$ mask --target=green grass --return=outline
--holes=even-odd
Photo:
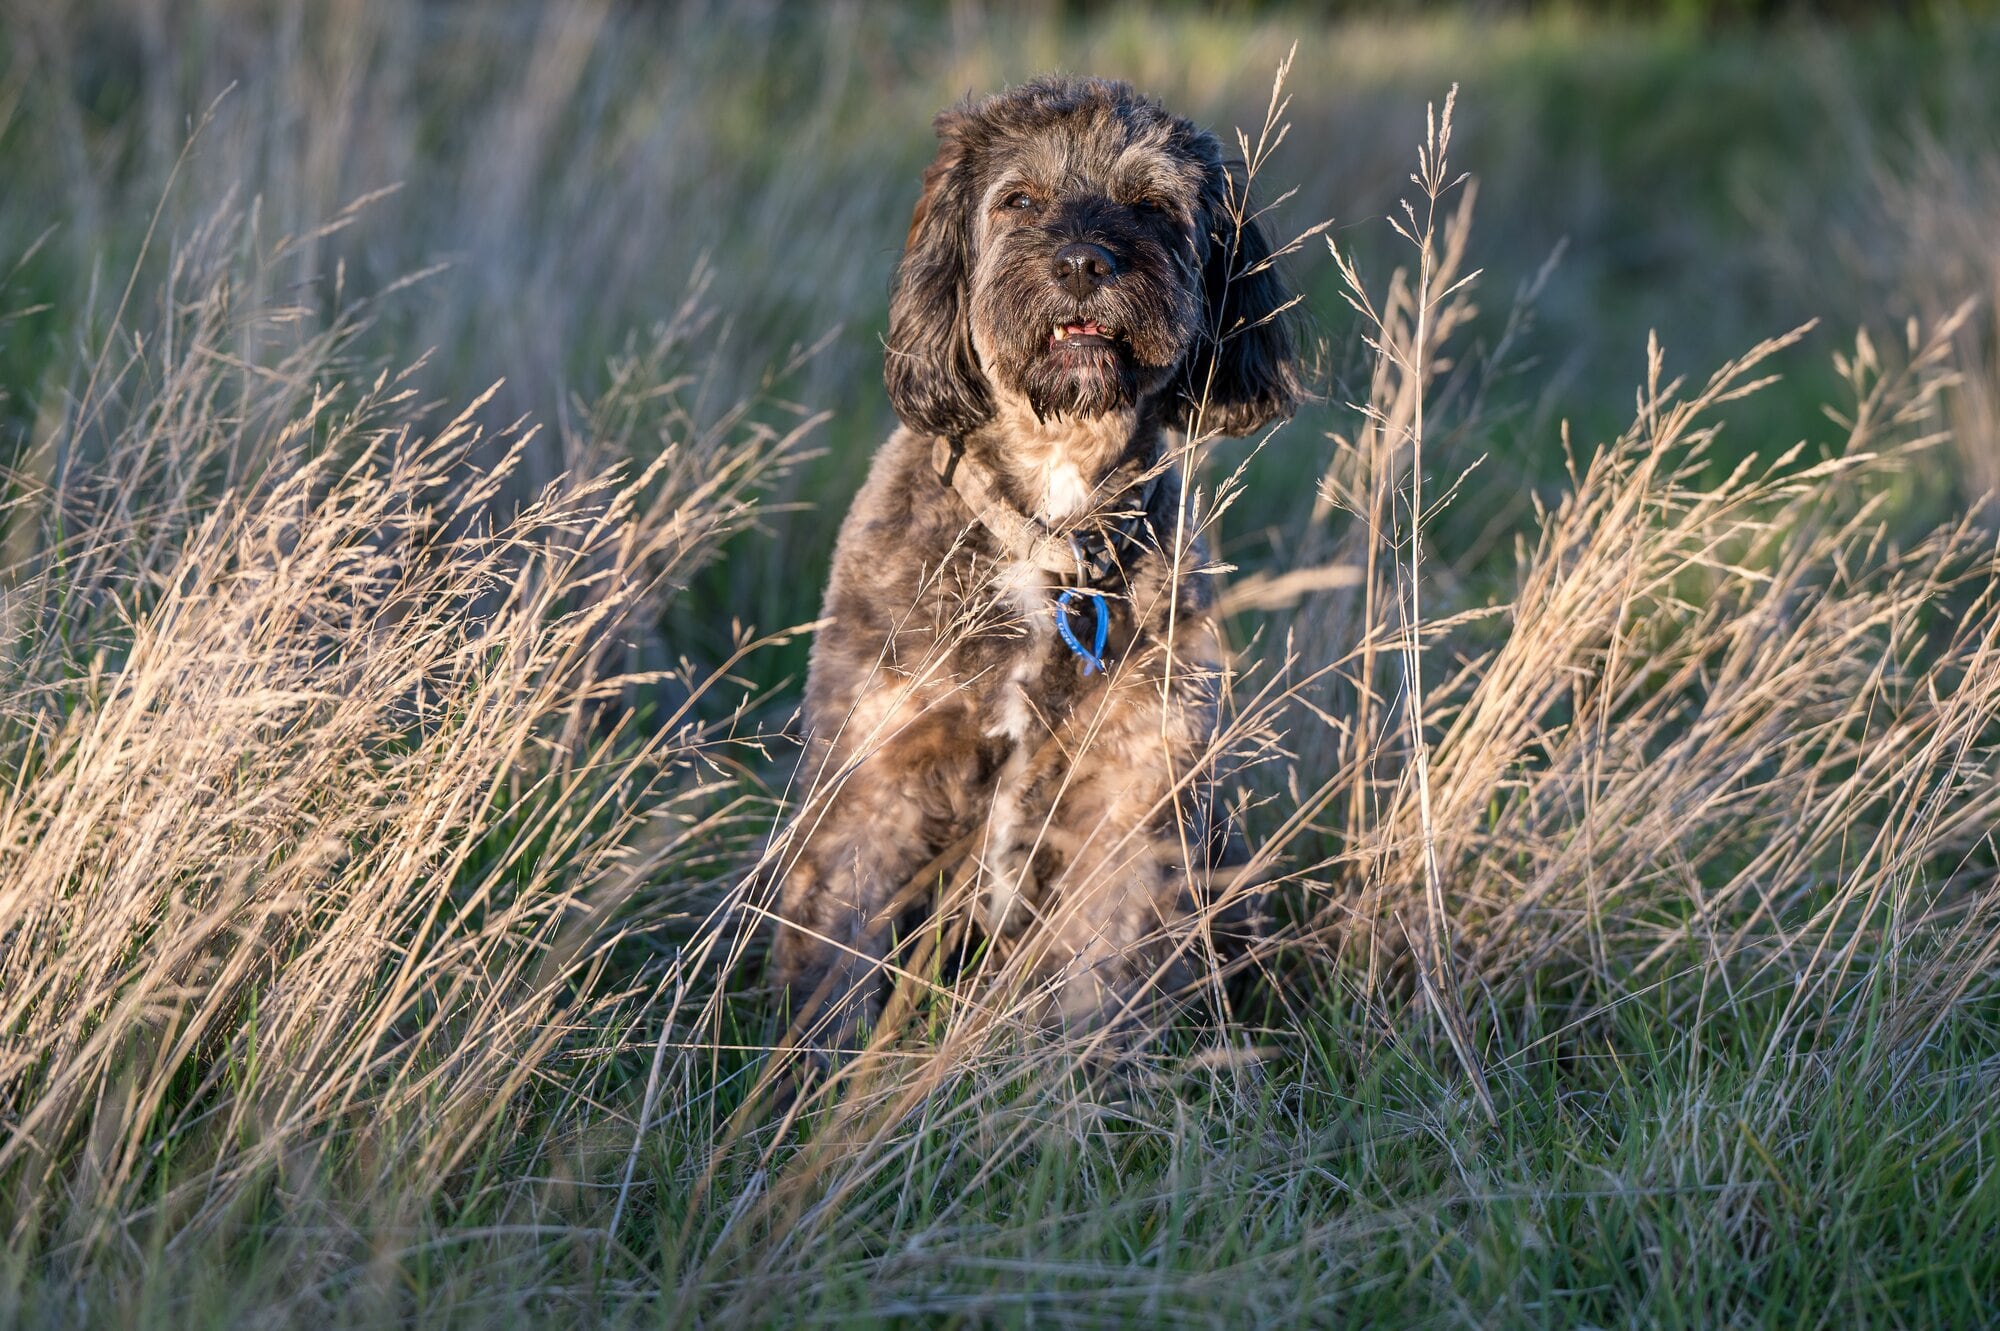
[[[814,1253],[809,1277],[760,1273],[755,1255],[775,1234],[741,1227],[712,1250],[748,1174],[725,1170],[688,1244],[678,1232],[701,1142],[649,1142],[638,1175],[652,1204],[634,1214],[611,1279],[601,1273],[601,1239],[559,1232],[584,1201],[549,1183],[540,1240],[504,1208],[471,1202],[410,1219],[403,1248],[334,1274],[304,1305],[337,1308],[365,1323],[387,1317],[536,1325],[553,1316],[639,1326],[713,1320],[746,1324],[1242,1324],[1717,1325],[1980,1325],[2000,1314],[2000,1197],[1992,1163],[2000,1132],[1983,1068],[1998,1054],[1990,1026],[1947,1030],[1892,1096],[1864,1021],[1846,1053],[1780,1038],[1776,1065],[1759,1067],[1778,1028],[1778,994],[1696,1022],[1677,1021],[1655,993],[1578,1032],[1552,1007],[1513,1015],[1485,1049],[1502,1116],[1490,1127],[1455,1083],[1447,1053],[1424,1042],[1422,1018],[1341,1000],[1347,977],[1329,976],[1325,994],[1287,1013],[1277,1052],[1248,1068],[1099,1084],[1052,1123],[1049,1100],[1029,1094],[980,1110],[981,1134],[913,1133],[907,1163],[843,1206],[839,1222],[805,1225]],[[198,1253],[142,1261],[133,1283],[83,1290],[96,1321],[146,1325],[226,1324],[301,1301],[296,1236],[269,1238],[300,1219],[275,1189]],[[16,1313],[23,1325],[70,1325],[79,1291],[31,1279]],[[710,1254],[700,1282],[675,1290],[673,1258],[692,1252]],[[990,1174],[988,1151],[1020,1131],[1035,1143]],[[470,1188],[517,1167],[505,1158],[481,1162]],[[593,1163],[556,1157],[541,1167],[588,1177]],[[723,1079],[721,1102],[687,1126],[721,1123],[732,1081]],[[136,1233],[141,1253],[166,1239]]]

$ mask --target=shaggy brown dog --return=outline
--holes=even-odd
[[[891,934],[922,919],[912,900],[936,886],[940,853],[968,834],[978,874],[976,919],[998,954],[1045,987],[1044,1013],[1069,1022],[1098,1023],[1179,982],[1193,936],[1215,921],[1211,871],[1242,856],[1212,789],[1220,653],[1202,547],[1189,533],[1172,441],[1187,434],[1246,433],[1291,412],[1298,390],[1283,288],[1217,139],[1119,82],[1046,78],[943,113],[893,289],[884,371],[901,427],[882,446],[841,530],[807,684],[805,790],[779,892],[775,967],[808,1044],[834,1044],[877,1011]]]

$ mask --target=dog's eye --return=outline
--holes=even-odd
[[[1025,191],[1017,191],[1006,198],[1004,206],[1010,210],[1025,211],[1034,208],[1034,198]]]
[[[1136,200],[1132,205],[1135,210],[1143,214],[1153,215],[1163,213],[1166,209],[1166,204],[1161,200],[1155,197],[1147,196]]]

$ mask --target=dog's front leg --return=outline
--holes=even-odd
[[[881,1012],[889,946],[897,925],[921,911],[931,884],[913,880],[955,833],[958,811],[945,794],[968,789],[976,778],[977,754],[966,742],[962,717],[930,715],[906,722],[861,755],[845,759],[838,748],[823,754],[816,766],[827,788],[813,792],[795,828],[798,848],[782,879],[778,903],[779,926],[774,955],[775,977],[788,994],[795,1043],[825,1052],[852,1050],[862,1032]]]
[[[1211,896],[1213,866],[1226,857],[1227,827],[1217,827],[1207,750],[1216,725],[1211,668],[1201,657],[1180,664],[1167,689],[1140,670],[1113,684],[1098,704],[1080,711],[1067,782],[1050,820],[1048,837],[1066,861],[1046,908],[1036,973],[1043,985],[1042,1013],[1072,1030],[1089,1029],[1136,1015],[1153,998],[1177,994],[1212,955],[1208,929],[1218,918]]]
[[[1035,969],[1044,979],[1043,1015],[1075,1033],[1118,1021],[1151,984],[1174,989],[1181,967],[1168,964],[1166,974],[1155,974],[1170,958],[1187,917],[1189,874],[1172,821],[1167,781],[1149,779],[1153,772],[1108,766],[1086,774],[1090,784],[1057,811],[1076,850],[1051,896],[1042,943],[1047,950]]]

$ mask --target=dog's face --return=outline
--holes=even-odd
[[[973,251],[967,309],[973,346],[982,369],[998,391],[1024,396],[1038,417],[1093,416],[1131,407],[1164,387],[1194,341],[1201,309],[1200,189],[1205,166],[1174,140],[1170,123],[1137,124],[1094,101],[1018,133],[991,138],[972,199],[968,236]]]
[[[1004,400],[1022,401],[1042,419],[1092,417],[1154,404],[1167,424],[1242,434],[1292,410],[1298,387],[1283,309],[1288,299],[1268,261],[1269,249],[1247,206],[1214,138],[1118,82],[1045,79],[939,116],[940,153],[927,170],[892,297],[885,377],[897,413],[915,429],[960,437],[986,421]]]

